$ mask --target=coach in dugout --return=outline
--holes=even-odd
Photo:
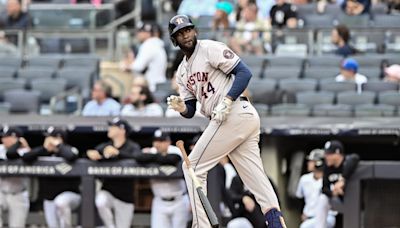
[[[95,203],[101,219],[107,228],[130,228],[134,212],[133,193],[133,182],[125,178],[111,178],[102,180],[102,188],[96,195]],[[93,150],[88,150],[87,155],[91,160],[96,161],[118,160],[126,158],[133,158],[142,152],[139,145],[128,138],[131,128],[127,121],[117,117],[108,123],[109,126],[107,134],[110,141],[100,144]]]
[[[81,202],[81,196],[79,192],[80,178],[65,178],[43,177],[39,177],[39,198],[44,198],[43,207],[47,226],[53,228],[61,228],[72,227],[72,211],[77,209]],[[67,133],[62,129],[51,126],[44,132],[45,139],[44,140],[43,145],[33,148],[32,151],[23,155],[23,160],[29,162],[35,161],[39,156],[54,157],[60,157],[69,162],[75,161],[78,157],[79,152],[76,148],[67,144],[66,141]]]
[[[28,187],[29,179],[26,177],[0,177],[0,227],[3,227],[2,214],[3,210],[8,210],[8,226],[4,227],[25,227],[25,225],[30,206]],[[2,138],[1,139],[2,143],[0,146],[0,160],[9,160],[18,159],[26,153],[28,153],[31,149],[24,137],[21,129],[16,127],[9,127],[5,126],[1,134]]]
[[[322,228],[327,228],[327,218],[329,210],[330,210],[332,201],[337,201],[342,202],[344,196],[346,184],[346,180],[348,180],[354,172],[357,167],[359,160],[359,155],[353,154],[345,155],[343,145],[340,141],[333,140],[326,142],[324,148],[325,152],[324,156],[325,160],[323,179],[322,193],[318,201],[315,219],[315,227]]]

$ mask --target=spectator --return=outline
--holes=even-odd
[[[356,49],[352,47],[349,43],[351,37],[350,36],[350,32],[348,28],[344,25],[338,25],[332,30],[331,35],[331,40],[333,44],[337,46],[338,49],[335,52],[336,55],[340,55],[344,57],[348,57],[347,56],[356,54]]]
[[[257,15],[258,9],[255,3],[249,3],[243,10],[243,16],[241,20],[236,24],[236,33],[235,31],[234,36],[230,41],[230,45],[234,52],[240,55],[244,53],[262,55],[264,51],[263,50],[263,41],[262,37],[263,31],[267,30],[266,24],[263,20],[259,19]]]
[[[400,0],[390,0],[386,3],[388,4],[388,9],[390,14],[394,14],[399,15],[400,13]]]
[[[126,58],[123,65],[123,69],[130,70],[135,73],[140,74],[144,74],[149,84],[149,88],[153,93],[155,91],[157,83],[162,83],[166,81],[167,57],[164,41],[161,38],[162,34],[161,29],[157,24],[144,23],[138,28],[137,38],[141,44],[139,48],[136,57],[133,52],[129,53],[127,59]]]
[[[167,180],[159,179],[151,179],[151,187],[154,197],[152,202],[151,219],[151,227],[154,228],[162,227],[177,228],[186,228],[188,222],[190,205],[184,180],[182,179],[171,179]],[[143,149],[143,154],[136,159],[140,162],[152,162],[161,165],[177,166],[182,159],[180,150],[175,146],[171,145],[171,139],[168,133],[158,130],[154,132],[153,143],[153,147]]]
[[[18,50],[16,46],[8,40],[4,31],[0,31],[0,55],[2,55],[13,56],[18,55]]]
[[[318,201],[315,218],[315,227],[327,227],[327,220],[329,212],[333,201],[342,202],[344,194],[346,182],[351,176],[354,172],[357,167],[359,160],[359,156],[355,154],[352,154],[345,156],[344,151],[343,145],[340,141],[333,140],[325,143],[325,164],[323,168],[323,178],[322,193],[319,198]]]
[[[213,19],[213,30],[219,30],[221,27],[223,31],[224,30],[228,29],[230,27],[230,23],[228,17],[232,12],[233,10],[233,4],[227,1],[221,1],[216,4],[216,10]]]
[[[3,227],[3,210],[8,210],[8,227],[25,227],[26,220],[28,215],[30,205],[28,187],[29,179],[26,177],[1,177],[0,192],[0,227]],[[22,130],[16,127],[12,127],[4,126],[1,137],[2,144],[0,146],[0,160],[12,160],[21,158],[25,153],[29,153],[31,149],[23,135]]]
[[[158,104],[154,102],[154,99],[152,94],[148,87],[144,86],[132,86],[130,96],[129,94],[130,103],[123,106],[121,113],[122,116],[146,116],[163,117],[163,111],[162,107]]]
[[[347,15],[354,16],[365,14],[369,13],[371,5],[371,1],[369,0],[345,0],[342,4],[341,6],[343,10]]]
[[[357,92],[360,93],[362,92],[362,84],[366,83],[368,79],[367,78],[367,77],[363,75],[358,73],[358,70],[359,66],[357,61],[351,58],[348,58],[343,61],[341,65],[340,74],[336,76],[335,80],[338,82],[348,81],[357,83]]]
[[[102,189],[96,194],[95,203],[101,219],[107,228],[130,228],[134,212],[133,191],[134,188],[133,183],[125,178],[113,178],[111,179],[104,179],[102,182]],[[128,138],[131,128],[127,121],[119,118],[114,118],[112,121],[108,122],[109,126],[107,135],[110,141],[100,144],[93,150],[88,150],[87,155],[92,161],[118,160],[128,158],[132,158],[141,153],[139,145]]]
[[[271,24],[273,27],[282,28],[296,28],[297,26],[297,11],[296,6],[292,5],[291,4],[286,2],[286,0],[276,0],[276,4],[271,8],[270,13]]]
[[[312,150],[307,158],[307,170],[309,173],[302,175],[299,181],[296,193],[296,197],[303,199],[305,203],[301,217],[301,221],[300,228],[316,228],[315,223],[316,207],[317,209],[318,200],[321,193],[322,185],[323,170],[324,158],[324,150],[318,149]],[[333,228],[335,225],[335,218],[336,212],[329,211],[327,219],[328,228]]]
[[[96,82],[93,86],[92,93],[92,100],[87,103],[84,107],[82,113],[83,116],[116,116],[120,114],[120,109],[121,107],[119,103],[112,98],[112,88],[105,82],[100,80]]]
[[[39,179],[39,196],[44,198],[43,206],[47,225],[52,228],[65,227],[72,227],[72,211],[77,209],[81,202],[81,198],[79,191],[80,178],[63,178],[41,177]],[[28,161],[34,161],[40,156],[49,156],[60,157],[64,159],[68,162],[74,162],[78,157],[79,152],[76,148],[71,146],[66,143],[66,133],[64,130],[50,126],[44,134],[45,138],[43,145],[33,148],[31,152],[24,154],[23,160]]]
[[[396,64],[394,64],[390,66],[385,68],[384,71],[385,75],[384,80],[387,81],[391,82],[400,83],[400,65]]]
[[[217,0],[183,0],[180,5],[178,10],[178,14],[182,14],[187,15],[196,19],[200,16],[213,16],[215,13],[216,8],[215,7]]]
[[[22,8],[22,4],[21,0],[8,0],[7,3],[6,7],[7,15],[4,16],[6,17],[2,19],[2,25],[3,23],[5,29],[26,29],[30,25],[30,21],[29,17],[27,13],[23,12]]]

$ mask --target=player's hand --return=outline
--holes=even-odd
[[[98,151],[96,150],[88,150],[87,153],[88,158],[95,161],[100,160],[102,157]]]
[[[186,110],[186,106],[184,102],[180,97],[175,95],[172,95],[167,98],[167,100],[168,108],[172,109],[181,113],[184,113]]]
[[[245,195],[242,199],[243,205],[244,203],[245,209],[249,212],[250,212],[254,211],[255,207],[255,203],[253,199],[249,196]]]
[[[217,105],[214,109],[212,113],[212,119],[216,120],[219,123],[221,123],[226,120],[227,116],[230,112],[233,101],[229,98],[228,97],[224,97],[221,103]]]
[[[30,150],[30,147],[26,139],[22,137],[20,137],[19,140],[20,144],[21,142],[21,147],[26,148]]]
[[[117,156],[119,154],[119,150],[114,147],[110,145],[109,145],[105,147],[103,153],[104,157],[108,159],[109,158]]]

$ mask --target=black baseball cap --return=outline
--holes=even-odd
[[[159,129],[158,131],[157,129],[154,133],[153,140],[156,141],[164,141],[171,140],[170,138],[170,134],[166,132],[164,132]]]
[[[343,154],[344,152],[343,145],[340,141],[334,140],[333,140],[325,143],[324,150],[325,150],[325,154],[331,154],[338,153]]]
[[[17,137],[21,137],[23,136],[23,132],[20,128],[16,127],[14,127],[4,126],[2,131],[1,134],[2,137],[12,136]]]
[[[57,127],[51,126],[50,127],[49,126],[45,132],[44,131],[44,136],[49,137],[47,136],[56,137],[60,137],[64,140],[66,140],[66,131],[65,131],[62,129]]]
[[[111,126],[116,126],[120,128],[125,129],[125,130],[127,134],[130,133],[131,129],[131,127],[129,123],[125,120],[118,117],[115,118],[110,121],[108,121],[108,125]]]

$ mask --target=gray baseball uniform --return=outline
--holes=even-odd
[[[220,123],[212,119],[209,124],[191,152],[189,158],[196,174],[201,182],[203,189],[206,189],[206,180],[207,172],[212,168],[225,156],[229,156],[245,185],[255,196],[264,213],[273,208],[280,209],[278,201],[270,182],[265,174],[260,156],[260,151],[258,146],[260,130],[260,120],[257,112],[247,98],[241,97],[232,103],[232,109],[225,121]],[[198,40],[195,50],[189,59],[184,58],[178,69],[176,79],[180,89],[180,97],[185,100],[197,99],[202,104],[201,113],[210,118],[213,110],[227,94],[233,84],[234,76],[227,75],[240,63],[240,58],[223,43],[209,40]],[[207,217],[190,179],[187,168],[183,166],[186,181],[193,211],[193,227],[210,227]]]

